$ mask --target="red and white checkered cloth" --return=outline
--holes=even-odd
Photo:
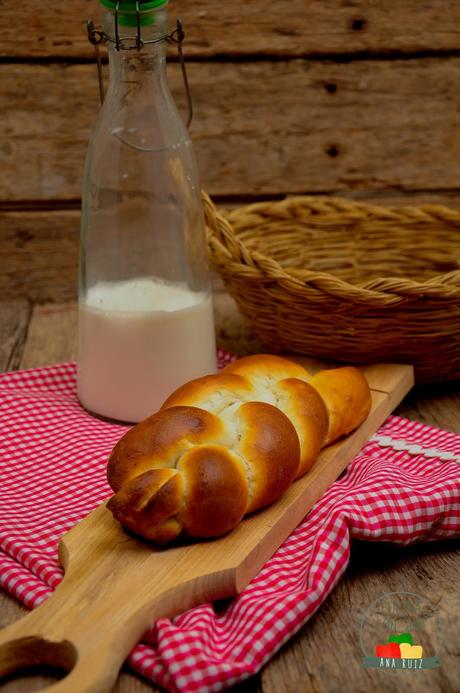
[[[315,612],[345,571],[349,559],[351,538],[397,542],[403,545],[416,541],[442,539],[460,535],[460,436],[393,416],[376,434],[248,586],[240,595],[218,611],[207,603],[172,619],[159,619],[128,659],[133,669],[171,691],[219,691],[255,673]],[[111,494],[104,475],[108,454],[127,427],[94,419],[80,407],[76,394],[76,373],[74,363],[0,375],[0,584],[30,608],[45,600],[62,578],[56,551],[59,537]],[[232,357],[221,352],[221,362]]]

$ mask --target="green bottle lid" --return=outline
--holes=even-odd
[[[150,24],[154,21],[152,12],[167,4],[169,0],[139,0],[140,20],[141,25]],[[136,0],[120,0],[119,7],[119,23],[127,26],[135,26],[137,22],[136,15]],[[99,0],[103,6],[111,10],[115,11],[117,3],[116,0]]]

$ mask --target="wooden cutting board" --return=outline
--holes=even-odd
[[[355,433],[323,450],[310,472],[294,483],[281,499],[266,509],[247,518],[232,532],[223,538],[160,549],[125,533],[103,504],[64,535],[59,547],[59,555],[65,571],[64,579],[50,598],[32,612],[0,632],[0,677],[39,664],[57,666],[70,674],[49,689],[55,693],[102,693],[111,689],[125,658],[154,620],[162,616],[171,616],[198,604],[235,595],[243,589],[383,422],[413,385],[413,370],[411,366],[381,364],[362,368],[372,389],[372,408],[368,418]],[[317,370],[319,362],[298,358],[310,370]]]

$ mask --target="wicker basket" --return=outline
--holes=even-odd
[[[414,363],[418,382],[460,378],[460,211],[434,205],[391,209],[336,198],[303,196],[280,201],[256,203],[220,215],[208,197],[204,197],[211,260],[253,331],[268,351],[289,351],[344,362],[365,362],[388,361]]]

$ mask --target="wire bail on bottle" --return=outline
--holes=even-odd
[[[114,9],[115,31],[115,38],[110,37],[105,31],[95,29],[92,19],[87,20],[87,32],[89,42],[94,46],[98,73],[99,93],[101,106],[105,96],[100,45],[108,42],[114,43],[117,51],[124,50],[134,50],[139,51],[146,45],[164,42],[176,44],[186,93],[188,109],[187,128],[191,125],[193,114],[193,105],[182,46],[185,36],[182,20],[178,18],[176,22],[176,28],[170,33],[151,39],[143,40],[141,32],[140,2],[136,1],[136,36],[120,36],[119,25],[119,14],[120,0],[118,0]]]

